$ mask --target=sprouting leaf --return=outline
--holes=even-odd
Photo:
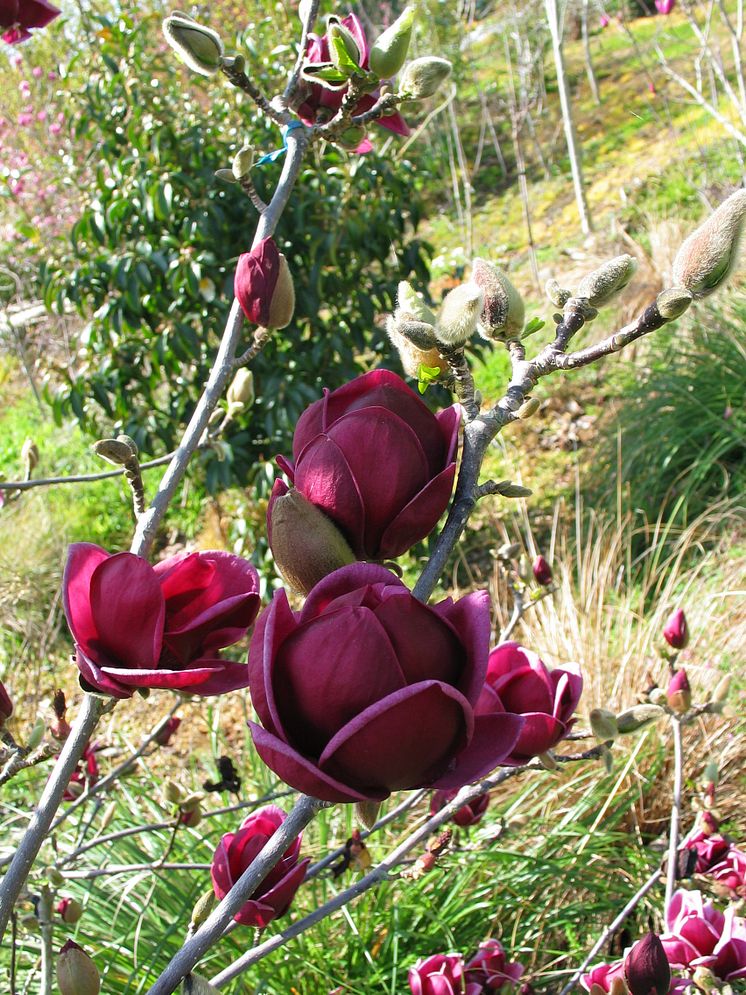
[[[546,321],[536,316],[535,316],[527,322],[521,335],[521,340],[523,340],[541,329],[545,326]]]
[[[424,364],[420,364],[418,370],[418,390],[420,394],[424,394],[429,386],[433,383],[437,381],[441,371],[438,367],[430,367]]]

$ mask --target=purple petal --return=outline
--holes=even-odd
[[[122,684],[115,677],[117,670],[113,669],[106,673],[92,660],[87,657],[83,649],[79,645],[76,649],[76,664],[84,681],[101,693],[110,695],[119,699],[126,699],[132,696],[135,690]]]
[[[345,534],[354,551],[358,554],[363,552],[366,518],[366,508],[353,473],[342,451],[336,443],[326,435],[320,435],[306,446],[298,459],[295,472],[295,486],[302,495],[330,517]]]
[[[165,611],[164,601],[159,582],[152,567],[144,559],[127,552],[116,554],[104,560],[96,567],[91,576],[90,589],[91,612],[97,632],[97,638],[84,647],[89,658],[102,653],[113,663],[121,662],[124,667],[155,669],[161,653]]]
[[[522,763],[545,752],[558,743],[566,733],[566,725],[547,713],[533,713],[522,713],[525,722],[517,743],[511,754],[512,759]]]
[[[259,617],[251,639],[248,663],[249,682],[252,704],[265,728],[276,734],[282,734],[282,726],[277,710],[271,683],[271,673],[275,655],[282,644],[297,627],[298,621],[290,608],[284,589],[279,589],[274,595],[271,603]]]
[[[383,558],[395,558],[408,550],[417,542],[427,537],[433,530],[448,506],[453,488],[456,469],[456,465],[453,463],[427,483],[395,516],[386,527],[381,536],[378,546],[378,553]]]
[[[475,707],[485,683],[490,637],[490,600],[487,591],[476,591],[454,602],[450,599],[446,599],[434,606],[433,610],[450,625],[467,651],[467,662],[459,688],[472,707]]]
[[[385,631],[404,675],[406,684],[413,684],[428,680],[435,680],[458,687],[466,664],[466,653],[464,647],[448,624],[432,609],[418,601],[406,590],[391,593],[375,610],[375,617]]]
[[[317,583],[307,597],[298,619],[299,623],[304,623],[322,612],[335,600],[366,586],[380,585],[383,589],[384,597],[388,588],[399,590],[408,590],[401,580],[389,570],[379,565],[359,562],[345,566],[333,572]]]
[[[70,546],[62,584],[63,606],[74,641],[84,648],[97,638],[97,630],[91,609],[90,590],[92,574],[99,565],[111,555],[98,546],[88,543],[75,543]]]
[[[523,724],[523,717],[509,712],[497,715],[479,715],[475,716],[474,733],[468,745],[456,755],[453,766],[433,783],[435,787],[445,789],[459,788],[466,784],[477,782],[489,774],[511,754],[519,737]]]

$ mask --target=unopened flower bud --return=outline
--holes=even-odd
[[[72,941],[68,941],[60,950],[57,960],[57,979],[60,995],[99,995],[100,989],[100,978],[98,970],[92,960],[79,945]]]
[[[619,713],[616,717],[618,732],[623,735],[635,732],[666,715],[664,708],[654,705],[640,704]]]
[[[92,448],[95,453],[107,462],[116,465],[123,465],[131,461],[136,455],[129,444],[118,438],[116,439],[106,439],[100,440],[93,444]]]
[[[421,294],[415,291],[411,284],[407,281],[400,281],[397,290],[397,312],[403,312],[411,315],[415,320],[434,326],[436,319],[435,315],[425,302]]]
[[[25,745],[28,751],[33,751],[41,744],[46,728],[44,721],[38,718],[37,720],[32,728]]]
[[[180,13],[175,13],[168,16],[163,22],[163,29],[166,40],[185,64],[194,71],[206,76],[213,76],[221,66],[223,47],[219,35],[211,29],[199,24],[187,15]]]
[[[226,397],[230,409],[239,411],[252,405],[255,398],[253,372],[246,368],[240,368],[236,373],[228,389]]]
[[[182,722],[181,718],[174,716],[170,716],[163,724],[157,733],[154,737],[154,742],[159,746],[165,747],[169,745],[172,738],[176,733]]]
[[[345,150],[353,152],[359,147],[366,137],[366,128],[362,125],[352,125],[339,134],[335,140],[336,144]]]
[[[413,343],[408,335],[404,335],[399,328],[406,328],[408,332],[412,331],[413,325],[419,326],[413,330],[415,334],[423,334],[433,330],[432,326],[426,325],[422,322],[398,324],[395,316],[389,316],[387,323],[387,330],[391,343],[398,351],[403,368],[407,375],[419,379],[421,367],[425,367],[435,371],[434,379],[447,374],[449,369],[447,361],[441,356],[437,348],[433,347],[423,349]]]
[[[592,732],[599,741],[614,740],[619,733],[615,714],[607,709],[597,708],[590,711],[589,718]]]
[[[288,325],[292,319],[295,305],[295,295],[293,281],[285,256],[279,252],[273,238],[267,237],[248,253],[244,253],[239,258],[234,279],[234,291],[241,307],[249,321],[266,328],[282,328]]]
[[[61,872],[55,867],[50,866],[46,870],[46,875],[47,879],[52,886],[56,888],[61,886],[65,883],[65,879]]]
[[[679,650],[685,648],[688,643],[688,628],[685,615],[683,609],[679,608],[670,615],[663,630],[663,635],[667,643],[673,648]]]
[[[669,322],[681,316],[688,308],[692,302],[693,296],[689,291],[682,287],[673,287],[665,290],[658,294],[656,300],[656,306],[661,316]]]
[[[475,258],[472,268],[472,281],[483,290],[484,302],[480,318],[481,330],[485,338],[496,340],[505,340],[518,337],[522,331],[525,317],[525,307],[523,299],[518,291],[506,275],[495,266],[484,259]]]
[[[53,709],[55,717],[49,727],[49,729],[53,737],[60,742],[64,742],[68,737],[71,731],[71,727],[66,717],[66,699],[63,689],[57,689],[54,694],[53,699]]]
[[[399,95],[404,99],[420,100],[434,95],[451,73],[452,67],[450,62],[441,58],[429,56],[416,59],[408,64],[404,69],[400,80]]]
[[[203,894],[201,898],[197,901],[193,908],[189,924],[189,931],[192,932],[200,927],[210,915],[215,904],[215,895],[212,889]]]
[[[673,264],[673,277],[676,284],[684,287],[698,299],[709,295],[726,281],[737,261],[746,208],[746,190],[739,190],[726,199],[705,222],[686,239],[679,250]]]
[[[235,155],[232,162],[231,171],[236,180],[240,180],[249,173],[254,164],[255,158],[255,152],[252,146],[245,144]]]
[[[683,714],[687,712],[691,706],[692,698],[691,691],[686,671],[682,668],[675,672],[671,678],[667,690],[667,697],[669,708],[678,714]]]
[[[215,177],[227,183],[234,184],[239,182],[232,169],[226,168],[220,168],[214,172]]]
[[[520,544],[516,543],[506,543],[497,549],[496,554],[497,558],[504,561],[508,561],[516,556],[520,551]]]
[[[437,340],[434,325],[417,319],[411,314],[405,311],[397,310],[394,315],[390,316],[387,322],[387,328],[390,338],[394,341],[392,333],[402,336],[419,349],[425,351],[437,348]]]
[[[26,438],[22,446],[21,453],[21,460],[28,475],[35,469],[39,461],[39,452],[38,448],[31,438]]]
[[[355,814],[360,823],[368,830],[373,826],[377,819],[380,808],[380,802],[376,801],[366,801],[357,802],[355,805]]]
[[[667,696],[666,692],[663,688],[657,687],[649,691],[648,698],[653,705],[663,706],[667,704]]]
[[[275,489],[268,508],[268,534],[273,556],[278,569],[289,586],[301,593],[306,594],[324,577],[338,568],[355,562],[355,555],[344,537],[330,518],[295,489],[282,493],[281,482]]]
[[[344,25],[335,14],[328,18],[326,35],[328,44],[329,58],[336,68],[343,72],[348,72],[353,68],[359,68],[362,56],[358,45],[350,30]]]
[[[665,950],[659,937],[651,931],[633,946],[624,961],[624,975],[631,995],[668,995],[671,979],[671,970]]]
[[[372,72],[380,78],[389,78],[397,74],[404,64],[410,44],[416,9],[416,5],[408,5],[396,20],[377,38],[370,51],[369,60],[369,66]]]
[[[606,262],[586,276],[581,280],[575,296],[587,299],[592,307],[599,307],[606,303],[622,290],[630,281],[637,267],[636,259],[627,254],[622,254]]]
[[[110,802],[104,811],[98,830],[99,834],[103,833],[108,828],[117,812],[117,802],[115,800]]]
[[[69,924],[73,924],[79,921],[83,914],[84,909],[80,902],[71,897],[61,898],[56,907],[56,911],[65,923]]]
[[[525,420],[533,416],[538,411],[541,406],[541,401],[537,398],[529,398],[518,410],[516,413],[517,417],[521,420]]]
[[[172,780],[167,780],[164,784],[162,790],[164,798],[168,804],[178,804],[184,797],[184,793],[182,789],[177,783]]]
[[[556,279],[552,278],[547,281],[545,288],[545,293],[552,304],[561,309],[572,295],[570,291],[561,287],[559,283]]]
[[[435,334],[439,342],[451,348],[460,348],[468,341],[476,330],[484,299],[482,290],[475,283],[465,283],[451,290],[446,296],[439,312],[435,329]]]
[[[187,806],[180,806],[179,823],[190,828],[194,828],[201,823],[203,815],[200,803],[196,801]]]
[[[6,721],[13,715],[13,705],[10,696],[1,681],[0,683],[0,729],[2,729]]]
[[[542,586],[548,586],[552,581],[553,576],[551,568],[547,561],[542,555],[538,555],[534,560],[532,566],[532,570],[535,580]]]

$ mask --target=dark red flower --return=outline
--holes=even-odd
[[[514,642],[500,644],[490,653],[485,685],[477,706],[477,715],[497,715],[504,711],[524,715],[525,723],[518,742],[509,759],[511,763],[522,764],[531,758],[547,751],[565,736],[573,724],[572,716],[582,693],[583,681],[576,663],[568,663],[550,670],[536,654]]]
[[[284,590],[277,591],[272,602],[259,619],[251,643],[249,659],[251,700],[264,728],[250,724],[255,745],[264,762],[292,787],[328,801],[384,800],[391,791],[421,787],[451,788],[470,783],[492,771],[514,747],[524,720],[510,714],[475,716],[473,709],[484,683],[489,635],[489,599],[486,592],[475,592],[454,603],[450,598],[434,606],[418,602],[395,575],[378,565],[357,563],[332,572],[312,589],[300,613],[291,612]]]
[[[165,746],[169,745],[172,738],[181,724],[182,721],[180,717],[172,716],[167,721],[156,736],[154,741],[160,746]]]
[[[359,559],[382,560],[400,555],[431,532],[448,505],[453,486],[460,419],[459,407],[453,406],[434,416],[399,376],[382,369],[362,375],[333,392],[326,391],[323,398],[306,409],[298,421],[293,440],[294,463],[279,456],[277,461],[301,495],[325,513],[337,526]],[[278,479],[273,490],[273,500],[288,491],[287,486]],[[271,519],[272,499],[267,516]]]
[[[691,706],[692,699],[690,686],[686,672],[682,667],[671,676],[667,690],[667,699],[669,707],[675,712],[682,714],[688,711]]]
[[[551,568],[546,560],[542,555],[537,556],[532,565],[532,569],[534,577],[537,583],[543,586],[547,586],[551,583],[553,576]]]
[[[347,88],[331,89],[314,83],[308,85],[307,96],[298,109],[299,117],[307,124],[330,120],[341,107]],[[361,68],[368,70],[369,48],[365,33],[358,18],[352,13],[341,19],[341,24],[351,32],[361,54]],[[315,64],[329,62],[330,56],[327,36],[309,34],[306,50],[306,61]],[[410,131],[401,115],[397,112],[377,119],[375,123],[388,130],[403,136],[409,135]],[[353,114],[361,114],[373,107],[380,96],[377,92],[364,95],[355,107]],[[355,150],[359,155],[371,150],[372,146],[366,137]]]
[[[61,11],[45,0],[0,0],[0,28],[8,29],[2,35],[2,40],[8,44],[17,44],[31,37],[31,29],[46,27]]]
[[[670,646],[675,649],[681,649],[685,648],[688,642],[688,629],[684,610],[679,608],[670,615],[663,630],[663,636]]]
[[[80,760],[69,780],[68,784],[63,795],[63,799],[69,801],[75,800],[98,781],[100,770],[97,759],[96,754],[102,747],[99,742],[86,745]]]
[[[119,698],[129,698],[137,688],[166,688],[199,695],[212,695],[247,686],[249,669],[243,664],[220,659],[217,651],[242,639],[259,609],[258,576],[250,562],[218,550],[172,556],[152,566],[143,559],[127,552],[112,555],[92,544],[78,542],[70,547],[63,583],[63,605],[76,645],[76,663],[85,682],[100,692]]]
[[[250,322],[266,328],[283,328],[292,320],[295,302],[295,295],[292,277],[285,257],[278,249],[272,237],[263,240],[249,252],[239,256],[234,279],[234,293],[245,315]]]
[[[461,954],[436,954],[429,957],[420,959],[409,969],[408,978],[410,989],[412,995],[464,995],[464,963]],[[479,988],[473,987],[468,995],[479,992]]]
[[[481,820],[489,805],[490,796],[488,792],[484,792],[457,810],[452,817],[452,821],[461,827],[465,827],[477,824]],[[431,799],[430,811],[433,816],[455,797],[459,789],[435,791]]]
[[[681,847],[695,851],[697,858],[694,873],[706,873],[716,864],[724,858],[731,846],[730,841],[718,833],[699,831],[690,834],[683,842]]]
[[[624,960],[624,976],[631,995],[668,995],[671,982],[671,971],[665,950],[659,937],[651,931],[634,945]]]
[[[221,901],[255,859],[286,818],[286,812],[275,806],[266,806],[249,815],[236,832],[224,835],[213,856],[211,874],[216,897]],[[286,912],[305,875],[309,860],[298,861],[302,839],[300,834],[288,848],[279,861],[258,886],[249,899],[233,917],[236,921],[245,925],[263,927]]]
[[[3,683],[0,680],[0,730],[4,726],[5,722],[13,713],[13,705],[9,695]]]
[[[718,885],[727,890],[731,896],[746,898],[746,853],[735,847],[730,847],[721,860],[707,868],[707,871]]]
[[[517,962],[508,962],[503,947],[497,939],[488,939],[480,944],[477,953],[466,963],[465,974],[467,983],[475,983],[481,986],[478,991],[487,993],[501,991],[507,985],[511,991],[524,972],[524,966]]]

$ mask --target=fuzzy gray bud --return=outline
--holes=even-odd
[[[545,288],[545,293],[552,304],[561,309],[572,295],[570,291],[562,288],[556,279],[552,278],[547,281]]]
[[[604,263],[597,269],[588,274],[581,280],[575,296],[587,299],[592,306],[597,308],[608,302],[629,283],[637,267],[636,259],[627,254],[622,254]]]
[[[246,145],[239,150],[234,157],[231,168],[234,178],[239,180],[248,174],[254,165],[255,157],[255,153],[252,146]]]
[[[746,190],[739,190],[726,199],[705,222],[684,241],[673,263],[673,277],[676,284],[681,285],[691,292],[695,298],[702,298],[713,292],[727,280],[737,262],[746,208]]]
[[[452,68],[450,61],[441,58],[429,56],[416,59],[405,67],[400,80],[399,94],[402,99],[422,100],[433,95],[451,74]]]
[[[589,717],[592,732],[599,741],[614,740],[617,736],[619,731],[615,714],[607,709],[597,708],[591,711]]]
[[[163,29],[166,40],[185,64],[194,71],[205,76],[211,76],[217,73],[222,63],[223,46],[219,35],[211,29],[199,24],[187,15],[180,13],[175,13],[168,16],[163,22]]]
[[[656,305],[661,316],[668,321],[674,320],[683,314],[688,308],[692,302],[693,298],[692,294],[684,287],[676,287],[665,290],[658,294],[656,301]]]
[[[438,341],[451,348],[460,348],[468,341],[476,330],[484,299],[483,291],[474,282],[463,284],[455,288],[446,295],[438,315],[435,332]]]
[[[484,259],[476,258],[473,263],[471,280],[483,291],[484,301],[480,319],[482,333],[487,339],[504,340],[518,337],[522,331],[525,317],[525,307],[522,296],[506,275],[495,266]]]
[[[638,730],[666,715],[665,711],[661,706],[641,704],[624,711],[616,716],[617,727],[620,734],[629,734]]]
[[[403,368],[407,375],[414,378],[419,378],[421,366],[439,370],[442,377],[448,373],[448,364],[435,347],[419,347],[400,329],[406,329],[409,334],[421,333],[430,336],[433,331],[432,326],[423,323],[405,322],[400,325],[396,316],[389,316],[386,327],[391,343],[398,351]]]
[[[416,320],[434,325],[436,320],[435,315],[425,302],[421,294],[415,291],[410,283],[406,281],[400,281],[397,290],[397,311],[407,312],[413,315]]]
[[[229,407],[235,411],[239,411],[248,406],[252,405],[255,398],[253,374],[251,370],[244,368],[240,368],[236,373],[229,387],[226,395]]]

